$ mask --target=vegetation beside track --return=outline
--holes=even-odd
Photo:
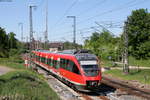
[[[131,56],[129,58],[129,65],[132,66],[146,67],[150,67],[150,59],[144,59],[138,60]],[[103,60],[102,62],[102,66],[105,67],[122,67],[123,65],[121,64],[117,64],[110,60]],[[121,63],[121,62],[120,61],[120,63]]]
[[[44,80],[44,77],[41,76],[36,74],[36,73],[26,70],[18,70],[20,71],[16,71],[10,72],[4,75],[0,76],[0,96],[9,96],[16,95],[20,98],[24,100],[58,100],[59,98],[56,93],[52,90]]]
[[[112,76],[120,78],[124,80],[135,80],[140,82],[141,83],[146,84],[150,84],[150,69],[144,69],[136,70],[134,69],[130,70],[129,74],[126,74],[121,71],[123,70],[113,69],[114,70],[110,70],[103,73],[107,75],[112,75]]]
[[[60,98],[57,95],[49,86],[45,81],[45,78],[43,76],[36,73],[26,68],[25,67],[23,64],[23,60],[19,57],[12,57],[10,58],[0,58],[0,65],[8,67],[15,69],[15,70],[4,75],[0,76],[0,97],[10,96],[11,97],[15,97],[17,94],[17,98],[20,98],[22,100],[57,100]]]
[[[23,69],[26,67],[22,64],[24,64],[24,61],[18,56],[16,57],[4,58],[0,58],[0,65],[13,68],[16,69]]]
[[[129,65],[134,66],[146,67],[150,67],[150,59],[144,59],[138,60],[133,57],[129,57]]]

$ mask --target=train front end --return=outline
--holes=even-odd
[[[84,53],[78,53],[80,54],[76,54],[76,58],[77,58],[79,65],[80,63],[80,68],[81,72],[84,82],[86,85],[87,86],[82,86],[78,87],[77,86],[78,90],[85,91],[91,91],[96,90],[99,86],[101,82],[101,77],[102,79],[101,75],[101,71],[99,63],[97,58],[94,54]]]

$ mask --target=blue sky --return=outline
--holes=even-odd
[[[49,34],[48,39],[51,41],[72,41],[73,36],[72,33],[72,24],[73,20],[66,17],[67,16],[72,15],[77,17],[77,42],[82,44],[85,38],[90,36],[92,32],[96,31],[90,27],[96,26],[96,29],[100,30],[103,29],[99,27],[95,24],[95,20],[96,21],[108,28],[112,33],[117,36],[122,33],[122,28],[116,28],[110,27],[109,29],[108,26],[112,23],[113,26],[116,25],[122,26],[124,22],[131,13],[131,11],[136,9],[143,8],[147,8],[150,12],[150,0],[49,0],[48,18],[49,18],[48,22]],[[44,37],[45,25],[45,10],[46,0],[11,0],[14,2],[0,2],[0,13],[1,11],[0,20],[0,27],[1,27],[5,28],[7,32],[15,32],[17,36],[16,37],[20,40],[21,37],[20,32],[20,28],[18,24],[18,23],[22,22],[24,25],[24,37],[30,36],[29,35],[29,5],[35,5],[37,6],[36,10],[33,11],[33,27],[35,32],[33,36],[37,39],[42,38],[43,41]]]

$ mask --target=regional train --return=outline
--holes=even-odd
[[[59,79],[71,87],[79,91],[91,91],[95,89],[100,85],[102,76],[101,75],[101,70],[100,68],[98,58],[93,54],[88,52],[90,51],[86,50],[66,50],[59,52],[53,52],[42,50],[33,50],[31,56],[32,54],[32,61],[37,65],[45,69],[50,72],[54,75]]]

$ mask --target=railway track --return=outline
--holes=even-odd
[[[39,68],[38,67],[38,71],[39,73],[44,75],[44,76],[47,80],[47,82],[52,89],[59,95],[61,100],[147,100],[149,99],[138,98],[137,96],[133,96],[135,95],[130,89],[130,93],[129,90],[127,90],[127,87],[123,87],[121,84],[121,86],[117,86],[117,83],[109,80],[105,78],[104,79],[102,82],[103,82],[100,86],[95,92],[83,93],[85,92],[78,92],[69,87],[61,82],[53,76],[49,74],[46,70]],[[126,92],[123,91],[125,91],[126,89]]]
[[[100,85],[102,86],[100,87],[95,91],[97,92],[92,92],[86,93],[82,92],[78,92],[69,87],[61,82],[53,76],[52,75],[48,75],[50,74],[45,70],[41,68],[38,68],[38,73],[43,74],[46,79],[47,79],[47,82],[52,89],[60,96],[60,99],[65,100],[120,100],[118,99],[110,99],[107,94],[111,95],[109,94],[114,93],[115,89],[111,87],[104,84]],[[112,98],[117,98],[112,95],[111,96],[111,97]]]
[[[102,83],[106,84],[115,88],[119,91],[121,92],[125,92],[124,95],[134,95],[139,97],[143,97],[140,99],[145,100],[150,100],[150,91],[145,89],[141,89],[132,85],[127,83],[128,82],[121,81],[116,79],[112,79],[105,76],[103,76],[103,78]],[[119,94],[118,94],[116,95],[121,95]]]

